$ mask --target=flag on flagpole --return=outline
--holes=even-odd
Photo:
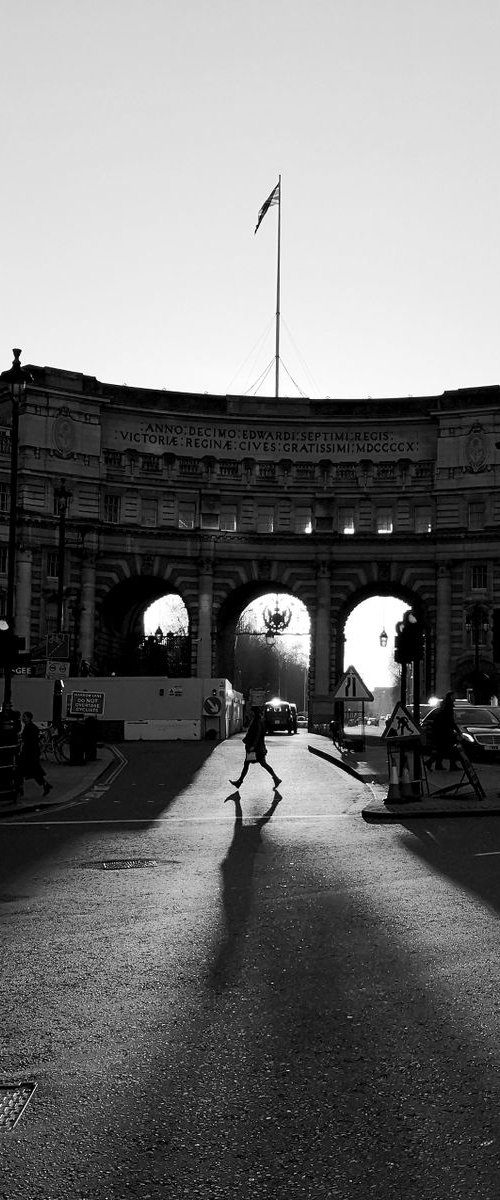
[[[280,183],[278,183],[262,206],[259,212],[254,234],[256,233],[265,215],[270,207],[275,204],[279,204],[280,200]]]

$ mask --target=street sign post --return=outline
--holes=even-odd
[[[386,743],[388,763],[389,789],[385,803],[420,801],[423,781],[428,791],[427,775],[421,754],[421,732],[418,724],[402,703],[398,701],[381,737]]]
[[[333,698],[335,702],[345,703],[361,703],[361,717],[362,733],[360,737],[350,737],[346,742],[352,749],[361,750],[365,748],[365,730],[364,707],[365,701],[373,701],[374,697],[372,692],[368,688],[354,666],[349,665],[333,692]]]

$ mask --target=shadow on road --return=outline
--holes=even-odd
[[[237,982],[241,964],[242,941],[248,924],[252,901],[254,868],[256,856],[263,844],[262,830],[271,819],[282,798],[282,794],[276,791],[271,806],[261,818],[248,824],[244,824],[239,792],[235,791],[226,799],[235,801],[235,822],[232,842],[221,866],[223,885],[222,897],[225,926],[225,933],[209,975],[209,981],[214,990],[220,992]]]
[[[85,827],[86,835],[97,834],[100,842],[107,821],[116,832],[123,820],[124,829],[130,821],[138,835],[149,828],[154,821],[168,810],[189,786],[216,747],[215,742],[168,742],[159,744],[135,743],[127,745],[128,762],[125,770],[104,796],[20,818],[21,823],[13,826],[9,818],[2,822],[2,842],[5,850],[0,850],[0,869],[2,881],[2,893],[8,893],[20,872],[24,876],[31,866],[39,864],[47,855],[59,857],[66,849],[70,856],[73,843],[80,844],[82,828]]]
[[[420,819],[400,823],[407,832],[399,835],[405,849],[427,863],[435,873],[446,877],[478,896],[491,907],[500,912],[500,825],[495,825],[495,817],[490,823],[482,816],[476,823],[468,817],[462,822],[458,817],[448,822],[432,823],[431,831],[425,828],[425,822]]]

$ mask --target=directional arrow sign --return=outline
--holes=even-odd
[[[337,685],[333,693],[333,700],[356,701],[373,701],[374,697],[367,687],[354,667],[350,665]]]

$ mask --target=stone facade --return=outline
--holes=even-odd
[[[491,627],[480,634],[479,667],[491,692],[497,692],[500,591],[500,388],[463,389],[432,397],[321,401],[198,395],[113,386],[78,373],[34,366],[25,368],[25,386],[19,402],[18,535],[15,606],[17,631],[34,647],[55,627],[59,522],[56,493],[62,481],[70,495],[65,524],[64,624],[71,634],[74,655],[91,662],[99,673],[110,673],[140,629],[143,612],[152,601],[171,591],[183,597],[190,618],[192,674],[234,678],[234,631],[241,612],[256,596],[269,592],[295,595],[307,606],[311,620],[310,711],[318,720],[331,710],[331,693],[343,667],[344,625],[357,603],[375,594],[398,596],[418,611],[427,629],[423,696],[455,686],[464,693],[478,653],[465,621],[473,605],[479,604]],[[5,592],[10,496],[10,442],[8,422],[0,432],[0,586]]]

